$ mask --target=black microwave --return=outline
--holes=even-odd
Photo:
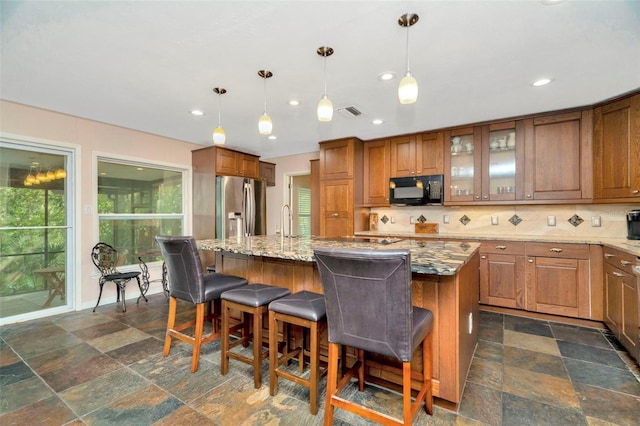
[[[399,205],[410,205],[414,206],[421,205],[439,205],[443,204],[443,175],[430,175],[426,176],[407,177],[397,178],[390,178],[389,195],[390,204]]]

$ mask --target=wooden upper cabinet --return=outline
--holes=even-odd
[[[251,178],[259,178],[259,157],[252,155],[224,148],[216,147],[216,174],[226,176],[239,176]]]
[[[368,206],[389,206],[389,187],[390,153],[390,141],[387,139],[365,142],[363,149],[363,205]]]
[[[417,158],[416,154],[417,150],[416,143],[416,135],[411,135],[392,138],[390,144],[390,156],[391,164],[390,177],[409,177],[419,175],[417,172]]]
[[[592,144],[593,110],[580,111],[543,116],[525,120],[525,174],[523,200],[572,200],[592,198],[593,193],[592,170]]]
[[[348,179],[353,178],[355,172],[354,168],[356,160],[356,150],[359,149],[358,155],[361,155],[361,141],[351,138],[324,142],[320,144],[320,180],[333,179]],[[358,142],[359,148],[355,147]]]
[[[417,145],[416,149],[417,153],[417,169],[419,175],[436,175],[444,173],[444,157],[443,153],[444,145],[444,132],[429,132],[417,136]]]
[[[602,199],[607,198],[640,198],[640,94],[639,94],[595,108],[594,120],[594,198]]]
[[[268,186],[276,186],[276,164],[262,161],[259,162],[260,178],[265,180]]]

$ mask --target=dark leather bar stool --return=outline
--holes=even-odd
[[[221,374],[225,376],[228,372],[230,358],[252,365],[254,372],[254,384],[256,389],[260,387],[262,382],[262,374],[261,370],[262,360],[269,356],[269,350],[262,352],[262,338],[263,316],[268,310],[268,304],[275,300],[290,294],[290,290],[280,287],[263,284],[253,284],[245,287],[227,291],[221,295],[222,303],[222,333]],[[242,322],[244,326],[241,338],[231,343],[230,338],[231,331],[229,327],[231,308],[240,311],[243,317]],[[250,339],[249,326],[249,314],[253,315],[253,331],[252,335],[253,347],[253,359],[230,350],[240,344],[247,348]]]
[[[307,387],[310,392],[310,412],[315,415],[318,411],[318,383],[320,378],[326,374],[326,368],[320,375],[320,353],[319,344],[321,327],[326,325],[326,309],[323,295],[306,291],[301,291],[276,300],[269,304],[269,325],[270,395],[273,396],[277,393],[278,377],[284,378]],[[288,364],[291,359],[297,356],[299,364],[299,373],[304,373],[305,355],[309,355],[310,374],[308,379],[279,368],[284,364]],[[301,345],[289,351],[289,335],[286,331],[290,323],[304,328],[303,337]],[[284,343],[282,358],[278,354],[278,321],[283,323],[283,335]],[[309,351],[305,350],[305,338],[306,330],[309,335]]]
[[[314,255],[318,266],[326,302],[329,346],[329,360],[324,425],[332,425],[334,408],[338,407],[379,423],[393,425],[410,425],[424,399],[427,414],[432,414],[432,331],[434,319],[432,311],[412,306],[410,255],[409,250],[383,250],[315,248]],[[357,377],[359,390],[364,391],[365,350],[397,359],[402,363],[403,418],[399,419],[344,398],[339,395],[353,377]],[[338,349],[341,344],[356,348],[358,359],[338,383]],[[415,380],[421,380],[421,386],[413,405],[411,399],[411,386],[412,378],[411,361],[414,350],[422,343],[423,373],[413,372]]]
[[[170,350],[172,337],[193,345],[191,372],[198,371],[200,351],[201,346],[220,337],[219,323],[220,309],[220,296],[225,291],[247,286],[248,282],[242,277],[217,273],[203,274],[199,253],[193,237],[156,236],[171,280],[171,285],[169,289],[169,314],[163,356],[168,357]],[[177,306],[177,298],[196,305],[196,315],[195,319],[175,326]],[[204,321],[212,321],[212,331],[210,335],[203,337]],[[181,332],[190,327],[195,327],[194,337]],[[209,312],[205,317],[205,304],[208,305]]]

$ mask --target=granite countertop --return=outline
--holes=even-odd
[[[242,254],[309,262],[315,261],[312,250],[316,247],[344,247],[378,249],[409,249],[411,253],[411,268],[413,272],[424,274],[447,275],[455,275],[460,267],[478,250],[480,244],[474,242],[420,241],[404,239],[383,239],[372,238],[373,242],[365,241],[371,238],[346,237],[338,238],[306,237],[282,238],[278,235],[266,235],[241,238],[232,238],[224,240],[198,240],[197,244],[200,249],[205,250],[227,251]]]
[[[640,257],[640,240],[630,240],[626,238],[612,238],[581,236],[533,235],[519,235],[487,234],[479,235],[457,234],[426,234],[411,232],[402,232],[384,233],[372,231],[362,231],[355,234],[359,236],[385,238],[393,237],[410,239],[415,238],[428,240],[433,239],[445,241],[450,240],[471,240],[480,242],[485,241],[494,241],[498,240],[505,241],[549,242],[558,243],[597,244],[616,249],[622,250],[632,255]]]

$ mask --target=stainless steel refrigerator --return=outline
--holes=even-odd
[[[266,182],[262,180],[227,176],[217,176],[216,181],[216,239],[223,239],[234,237],[266,234]]]

